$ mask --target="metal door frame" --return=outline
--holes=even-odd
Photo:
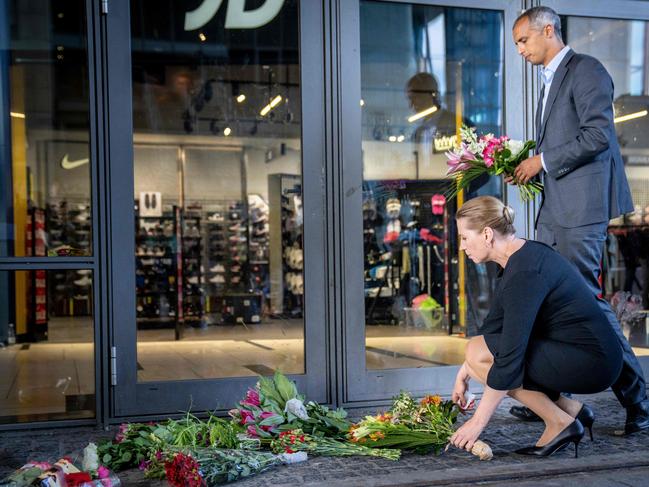
[[[108,221],[109,245],[112,251],[109,267],[111,282],[109,299],[111,342],[114,352],[116,383],[111,389],[111,422],[126,416],[139,417],[170,415],[183,410],[227,412],[257,380],[256,376],[233,378],[137,383],[137,350],[135,296],[135,245],[133,201],[133,152],[130,9],[129,2],[112,2],[105,18],[104,57],[106,68],[106,94],[108,105],[106,120],[108,173],[107,177],[110,209]],[[300,391],[310,399],[324,403],[332,403],[327,355],[329,340],[326,309],[331,287],[329,283],[325,246],[325,185],[323,177],[325,159],[324,70],[323,46],[323,8],[300,8],[300,61],[302,96],[302,150],[305,275],[304,343],[305,349],[305,374],[291,376]]]
[[[341,264],[340,279],[342,305],[339,335],[343,337],[339,362],[343,384],[339,388],[341,403],[346,406],[362,406],[384,401],[403,389],[418,395],[433,392],[447,395],[451,392],[458,366],[377,370],[367,370],[365,358],[365,324],[364,307],[357,304],[363,301],[363,246],[362,233],[357,230],[362,227],[362,206],[361,110],[358,101],[361,97],[359,0],[339,2],[337,12],[340,31],[340,103],[341,110],[339,135],[340,155],[339,166],[340,188],[337,198],[339,202],[342,237],[338,247]],[[513,138],[523,138],[530,129],[526,124],[530,120],[520,107],[524,106],[524,62],[517,53],[508,31],[523,7],[522,1],[507,0],[417,1],[395,0],[400,3],[496,10],[503,11],[504,35],[504,89],[506,104],[503,108],[505,132]]]

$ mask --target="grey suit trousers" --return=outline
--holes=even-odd
[[[599,223],[573,228],[566,228],[539,222],[537,226],[537,240],[550,246],[576,266],[596,296],[600,294],[601,290],[598,279],[600,274],[600,265],[606,234],[607,222]],[[609,304],[604,299],[599,299],[599,304],[615,331],[623,351],[623,364],[621,374],[617,380],[611,387],[616,396],[621,404],[626,407],[639,403],[646,398],[646,386],[642,369],[626,338],[614,313]]]

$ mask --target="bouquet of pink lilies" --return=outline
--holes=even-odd
[[[449,198],[456,196],[459,192],[467,187],[473,180],[486,173],[490,175],[500,175],[512,177],[515,169],[520,163],[528,157],[529,153],[535,146],[535,142],[531,140],[525,142],[513,140],[506,136],[496,137],[492,134],[478,136],[475,129],[463,126],[461,130],[461,140],[459,145],[451,151],[447,152],[448,164],[447,175],[455,181],[448,193]],[[538,181],[532,180],[524,184],[518,184],[521,197],[524,201],[532,200],[536,194],[542,193],[543,185]]]

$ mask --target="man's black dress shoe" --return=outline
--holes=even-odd
[[[584,429],[579,420],[576,419],[552,440],[544,446],[532,446],[519,449],[514,452],[518,454],[536,456],[549,456],[565,448],[570,443],[574,443],[575,447],[575,458],[578,458],[578,445],[584,435]]]
[[[626,408],[627,414],[624,433],[628,435],[634,433],[644,430],[649,429],[649,400],[645,399],[644,401]]]
[[[542,420],[538,415],[528,408],[524,406],[512,406],[509,411],[510,414],[519,419],[523,421],[530,422],[541,422]]]

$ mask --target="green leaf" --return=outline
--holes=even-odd
[[[284,403],[291,399],[297,397],[298,393],[294,383],[285,376],[276,370],[274,378],[275,386],[278,392]]]

